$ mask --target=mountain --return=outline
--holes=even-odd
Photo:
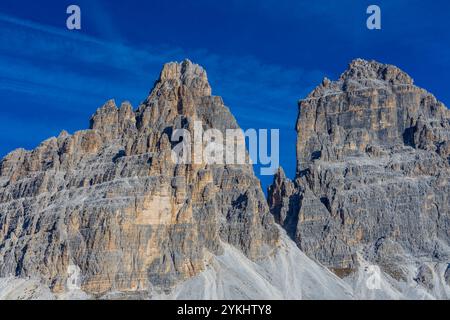
[[[449,298],[448,280],[444,277],[450,258],[450,111],[431,94],[413,84],[413,79],[395,66],[357,59],[353,61],[337,81],[325,80],[304,99],[299,102],[299,114],[297,122],[297,172],[294,181],[289,180],[280,168],[269,191],[268,202],[277,222],[282,225],[301,250],[311,257],[316,259],[342,277],[355,275],[362,266],[375,265],[385,274],[398,281],[421,283],[431,291],[438,290],[443,298]]]
[[[187,61],[165,64],[147,99],[135,109],[127,101],[119,106],[110,100],[92,115],[89,129],[48,139],[31,151],[17,149],[0,161],[0,299],[119,299],[350,299],[449,298],[448,246],[449,218],[448,210],[449,130],[449,111],[432,96],[412,85],[412,79],[395,67],[359,60],[354,61],[337,82],[326,80],[300,104],[297,177],[291,182],[280,169],[266,199],[251,164],[226,164],[197,158],[195,132],[199,129],[221,135],[237,149],[239,140],[230,140],[226,132],[240,127],[220,97],[213,96],[206,73],[199,65]],[[181,142],[194,148],[192,154],[184,149],[179,155],[190,161],[174,162],[174,152]],[[373,266],[381,267],[376,289],[370,287]],[[180,132],[194,132],[194,138],[173,139]]]
[[[134,112],[129,103],[123,103],[119,108],[110,100],[92,116],[89,130],[80,131],[70,135],[64,132],[43,142],[34,151],[16,150],[2,160],[0,168],[0,275],[22,277],[36,275],[55,292],[64,292],[72,269],[79,273],[80,288],[87,293],[98,295],[112,291],[138,291],[152,287],[165,289],[204,270],[208,259],[207,254],[220,255],[223,251],[222,241],[234,246],[252,260],[269,254],[279,243],[279,232],[274,223],[259,183],[250,165],[175,164],[171,159],[171,132],[176,129],[193,129],[194,121],[201,121],[205,129],[210,128],[221,130],[237,127],[236,121],[220,98],[212,96],[205,70],[187,60],[182,63],[166,63],[148,98]]]

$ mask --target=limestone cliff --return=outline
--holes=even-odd
[[[449,263],[450,254],[450,111],[431,94],[413,84],[412,78],[396,67],[375,62],[358,59],[353,61],[337,81],[324,80],[309,96],[299,102],[297,154],[297,176],[292,182],[279,170],[269,191],[269,205],[275,217],[302,250],[343,276],[357,269],[359,257],[376,264],[396,279],[407,277],[406,266],[412,261],[419,264]]]
[[[17,149],[0,161],[0,298],[85,298],[312,299],[402,299],[449,298],[450,224],[449,206],[450,178],[450,115],[448,110],[430,94],[414,85],[412,79],[396,67],[356,59],[337,81],[324,80],[307,98],[301,101],[298,121],[297,174],[291,182],[280,168],[269,191],[269,206],[250,164],[210,164],[193,160],[192,164],[178,164],[172,159],[175,142],[170,138],[177,128],[195,132],[196,124],[201,123],[203,129],[216,129],[222,133],[239,127],[222,99],[212,95],[205,71],[199,66],[186,61],[166,64],[148,97],[135,110],[127,101],[119,106],[110,100],[92,116],[89,129],[48,139],[31,151]],[[380,266],[379,290],[367,286],[371,276],[366,270],[374,264]]]
[[[0,163],[0,277],[37,277],[55,292],[64,292],[68,286],[78,286],[85,292],[96,295],[114,291],[139,291],[151,288],[166,289],[204,270],[210,256],[223,253],[222,243],[228,243],[253,260],[269,255],[279,242],[279,232],[274,223],[259,183],[250,165],[175,164],[171,158],[172,145],[170,138],[174,129],[192,129],[194,121],[202,121],[204,129],[214,128],[222,131],[239,127],[220,97],[212,96],[206,73],[201,67],[187,60],[181,63],[166,63],[148,98],[135,111],[128,102],[118,107],[110,100],[92,116],[89,129],[70,134],[64,132],[41,143],[34,151],[19,149],[6,156]]]

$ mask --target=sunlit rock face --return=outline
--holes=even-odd
[[[239,127],[220,97],[212,96],[206,73],[201,67],[187,60],[181,63],[170,63],[165,65],[148,98],[135,111],[128,102],[118,107],[110,100],[92,116],[89,129],[70,134],[64,132],[41,143],[34,151],[19,149],[6,156],[0,163],[0,277],[37,277],[55,292],[64,292],[71,286],[77,286],[85,292],[95,295],[116,291],[136,291],[154,289],[168,289],[204,270],[211,255],[220,255],[223,250],[222,242],[231,245],[250,259],[256,261],[271,254],[278,246],[279,234],[258,181],[250,165],[177,164],[172,161],[171,152],[174,143],[170,141],[172,131],[181,128],[192,130],[195,121],[201,121],[204,129],[213,128],[223,131]]]
[[[413,262],[420,266],[421,261],[443,263],[450,261],[450,152],[450,111],[431,94],[413,84],[412,78],[396,67],[375,62],[358,59],[353,61],[337,81],[324,80],[309,96],[299,102],[297,154],[297,174],[292,182],[279,170],[269,191],[269,205],[276,219],[287,231],[290,236],[305,253],[317,259],[344,277],[358,266],[358,256],[381,266],[383,270],[397,279],[406,277],[405,265]]]

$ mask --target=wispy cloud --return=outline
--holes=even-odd
[[[106,100],[114,98],[119,102],[129,99],[135,106],[144,100],[164,63],[188,58],[206,68],[214,94],[221,95],[243,128],[281,128],[281,164],[294,163],[295,119],[297,115],[297,100],[307,94],[323,77],[323,72],[270,64],[251,56],[223,56],[201,48],[188,50],[160,45],[151,45],[144,47],[135,47],[92,37],[76,32],[56,28],[0,14],[0,93],[5,104],[0,110],[0,156],[17,147],[31,148],[49,136],[56,135],[63,129],[73,130],[85,128],[89,116]]]
[[[322,72],[297,69],[289,69],[276,65],[266,64],[253,57],[225,57],[200,49],[188,51],[178,48],[165,48],[158,46],[153,46],[142,49],[104,41],[75,32],[70,32],[0,14],[1,31],[0,38],[2,45],[0,52],[1,59],[0,66],[1,77],[0,82],[0,90],[7,90],[36,95],[47,95],[53,98],[100,97],[106,100],[110,95],[122,97],[128,96],[135,102],[144,98],[151,84],[156,77],[163,63],[188,57],[201,64],[207,69],[214,89],[228,100],[232,108],[239,109],[241,105],[247,108],[281,112],[290,107],[295,108],[296,100],[302,97],[322,75]],[[241,110],[242,118],[246,117],[245,110]]]

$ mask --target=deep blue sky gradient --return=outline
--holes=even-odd
[[[34,148],[41,141],[65,129],[71,132],[86,128],[91,114],[108,99],[114,98],[117,103],[127,99],[136,107],[147,95],[165,62],[187,58],[206,67],[214,95],[221,95],[243,128],[279,128],[281,141],[281,164],[291,178],[295,171],[295,123],[297,115],[297,100],[302,98],[320,82],[324,76],[336,79],[352,59],[359,57],[397,65],[410,74],[418,85],[425,88],[446,104],[450,104],[450,1],[384,0],[369,1],[353,0],[284,1],[280,0],[182,1],[96,1],[2,0],[0,6],[0,158],[17,147]],[[66,9],[69,4],[78,4],[82,11],[82,31],[70,31],[65,28]],[[378,4],[382,10],[382,31],[371,31],[366,28],[366,8],[371,4]],[[271,182],[272,177],[262,177],[264,188]]]

